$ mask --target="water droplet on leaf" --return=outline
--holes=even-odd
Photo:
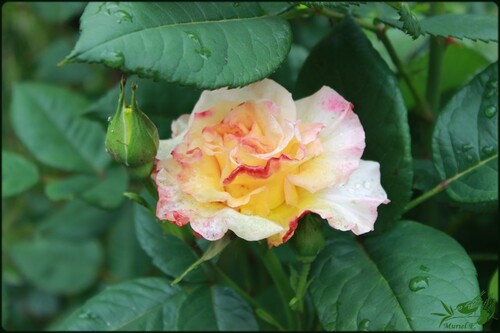
[[[423,289],[427,288],[429,284],[428,281],[427,277],[423,277],[419,276],[418,277],[412,278],[409,283],[409,287],[412,292],[416,292]]]
[[[128,12],[124,10],[120,9],[114,13],[114,15],[118,17],[117,23],[121,24],[121,23],[125,21],[132,22],[133,20],[133,16]]]
[[[466,160],[470,162],[474,160],[473,159],[472,155],[467,155],[466,158]]]
[[[484,154],[489,155],[493,154],[495,150],[494,149],[492,146],[483,146],[485,147],[481,147],[483,148],[481,149]]]
[[[85,311],[81,313],[78,317],[78,318],[83,319],[94,320],[96,317],[93,313]]]
[[[471,144],[467,143],[468,144],[463,144],[462,147],[462,151],[465,152],[466,152],[473,148],[473,146]]]
[[[484,109],[484,114],[487,118],[491,118],[495,116],[497,112],[497,108],[494,106],[489,106]]]
[[[358,326],[358,330],[361,331],[368,331],[368,328],[371,322],[367,319],[363,319],[359,324]]]
[[[123,53],[120,51],[105,51],[101,56],[105,65],[112,68],[118,68],[124,65],[125,59]]]
[[[208,49],[204,47],[202,47],[201,50],[197,51],[197,52],[202,58],[207,59],[212,55],[211,51]]]
[[[430,270],[427,266],[423,265],[420,265],[419,269],[426,272],[430,271]]]

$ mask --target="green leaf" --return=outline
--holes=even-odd
[[[412,185],[412,169],[409,131],[405,107],[394,76],[386,64],[376,52],[363,33],[351,19],[346,19],[337,25],[332,32],[315,47],[306,61],[297,81],[295,99],[313,94],[324,85],[330,86],[355,106],[354,111],[359,117],[366,135],[366,146],[362,159],[380,162],[381,181],[391,203],[378,208],[379,218],[374,230],[381,230],[380,226],[390,224],[399,218],[402,209],[409,199]]]
[[[338,1],[332,2],[310,1],[312,2],[306,1],[308,2],[297,2],[311,7],[313,6],[322,7],[337,8],[341,7],[358,6],[362,3],[365,3],[363,2],[354,1],[350,2],[342,2]]]
[[[292,44],[290,52],[285,62],[270,78],[274,80],[279,83],[288,90],[290,90],[295,86],[298,75],[301,68],[308,55],[308,52],[306,48],[300,45],[296,44]]]
[[[311,275],[316,276],[309,289],[316,308],[320,321],[326,330],[359,330],[361,326],[369,326],[369,330],[439,330],[440,318],[434,315],[443,311],[442,302],[455,306],[479,295],[479,288],[474,265],[462,247],[453,239],[442,232],[425,225],[408,221],[401,221],[393,228],[384,233],[366,238],[362,241],[348,232],[332,231],[326,246],[313,264]],[[480,330],[482,326],[478,325],[472,328]]]
[[[22,241],[14,244],[10,250],[10,254],[14,262],[29,282],[37,288],[50,293],[73,294],[80,292],[88,288],[96,280],[102,261],[102,252],[101,248],[96,240],[92,240],[77,242],[51,238],[38,238],[38,239]]]
[[[103,79],[97,74],[105,69],[97,65],[71,64],[62,68],[56,66],[57,62],[71,51],[72,47],[76,41],[78,36],[76,34],[74,38],[61,38],[56,40],[45,48],[36,59],[36,69],[33,74],[34,79],[37,81],[56,84],[72,84],[74,85],[81,84],[85,87],[91,86]]]
[[[481,40],[486,42],[491,41],[498,42],[498,18],[499,17],[481,14],[446,14],[442,15],[438,15],[426,18],[421,20],[420,23],[423,31],[431,35],[445,37],[451,36],[459,39],[466,38],[474,40]]]
[[[258,331],[257,323],[250,307],[241,298],[237,293],[230,288],[217,285],[209,288],[205,287],[199,287],[191,293],[183,303],[179,309],[178,330],[195,331]]]
[[[134,210],[134,216],[137,235],[140,244],[144,250],[153,259],[153,264],[170,277],[174,278],[180,275],[194,263],[198,258],[189,245],[177,237],[165,234],[160,224],[151,214],[149,210],[139,205],[135,205]],[[185,278],[186,281],[193,282],[197,282],[204,281],[204,275],[202,270],[195,270]]]
[[[172,287],[168,280],[160,278],[140,278],[109,287],[99,294],[90,299],[54,329],[59,330],[114,331],[118,330],[161,331],[186,330],[258,330],[257,325],[250,308],[233,290],[222,286],[200,287],[190,292],[183,290],[177,286]]]
[[[442,180],[446,180],[447,184],[446,191],[452,200],[463,203],[486,203],[498,200],[498,63],[491,65],[473,79],[454,96],[440,113],[435,128],[433,136],[433,159],[437,170]]]
[[[445,38],[449,36],[460,39],[465,38],[487,42],[492,41],[498,42],[498,17],[489,15],[479,14],[443,14],[425,18],[419,21],[421,30],[424,34],[428,34]],[[377,18],[376,20],[400,29],[406,32],[403,23],[390,18]]]
[[[72,17],[82,13],[84,7],[87,2],[44,2],[36,3],[37,2],[29,4],[37,14],[47,21],[53,23],[60,23],[64,22]]]
[[[83,97],[65,89],[37,83],[19,83],[14,87],[11,111],[11,118],[14,129],[17,135],[35,157],[41,162],[53,167],[68,171],[101,172],[110,159],[104,150],[104,130],[96,123],[78,116],[87,105],[87,101]]]
[[[2,150],[2,198],[13,196],[22,193],[36,184],[39,180],[39,175],[37,167],[32,163],[21,155],[14,153]]]
[[[83,192],[89,188],[97,182],[97,178],[89,175],[76,175],[61,180],[57,180],[53,181],[47,183],[45,187],[45,192],[47,196],[53,201],[64,200],[71,200],[79,196]]]
[[[498,289],[498,267],[490,280],[488,290],[488,297],[493,299],[498,303],[499,296]]]
[[[81,36],[73,51],[62,63],[77,62],[97,62],[145,77],[211,89],[225,86],[234,87],[241,86],[263,79],[276,70],[285,59],[290,49],[291,41],[291,31],[287,21],[277,16],[271,16],[257,3],[242,2],[237,6],[231,3],[143,3],[133,2],[131,3],[89,3],[81,19]]]
[[[116,218],[115,212],[108,211],[95,207],[91,206],[80,200],[75,200],[67,203],[57,210],[51,211],[51,215],[39,222],[36,230],[42,235],[51,238],[58,238],[62,240],[82,240],[91,238],[99,234],[111,224]]]
[[[120,206],[124,198],[123,194],[127,189],[129,177],[124,167],[122,166],[115,166],[108,169],[103,179],[98,179],[96,183],[89,189],[82,193],[82,197],[84,200],[93,205],[108,209],[113,209]]]
[[[89,300],[81,307],[75,311],[54,329],[64,331],[103,331],[136,330],[140,331],[165,330],[175,330],[178,317],[178,309],[186,298],[186,294],[178,287],[171,287],[168,280],[150,277],[137,279],[108,287],[103,291]]]
[[[134,225],[133,212],[133,205],[130,204],[125,206],[117,222],[110,228],[107,240],[107,261],[111,274],[120,281],[128,279],[147,275],[149,269],[152,267],[150,259],[140,246],[137,237]]]
[[[202,263],[208,261],[212,259],[221,253],[227,246],[230,242],[229,236],[226,236],[218,240],[212,242],[208,248],[199,259],[190,266],[179,276],[172,282],[172,285],[179,283],[184,277],[192,271],[199,267]]]

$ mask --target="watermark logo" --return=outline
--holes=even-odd
[[[488,320],[492,319],[495,312],[496,302],[494,299],[488,297],[484,302],[482,298],[485,292],[483,291],[481,294],[470,300],[454,306],[448,305],[441,301],[445,313],[431,313],[442,318],[439,327],[442,327],[446,329],[473,329],[477,327],[477,325],[484,325]]]

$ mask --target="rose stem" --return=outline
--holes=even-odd
[[[284,271],[283,267],[272,249],[265,249],[261,246],[257,245],[258,250],[258,254],[271,277],[282,299],[285,313],[289,327],[293,328],[297,327],[297,322],[295,317],[289,305],[290,300],[294,297],[294,293],[289,283],[287,276]]]

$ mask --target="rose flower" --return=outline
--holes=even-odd
[[[157,218],[182,226],[188,223],[195,232],[209,240],[219,240],[229,229],[239,237],[251,241],[267,238],[269,245],[277,246],[287,241],[293,234],[299,219],[307,212],[317,213],[335,229],[352,231],[357,235],[373,230],[378,206],[389,201],[380,183],[379,163],[360,159],[365,146],[364,130],[350,103],[332,89],[325,86],[311,96],[295,101],[287,90],[272,80],[266,79],[241,88],[231,89],[225,88],[203,92],[190,115],[183,115],[172,123],[172,139],[161,140],[152,177],[156,181],[159,197],[156,209]]]

